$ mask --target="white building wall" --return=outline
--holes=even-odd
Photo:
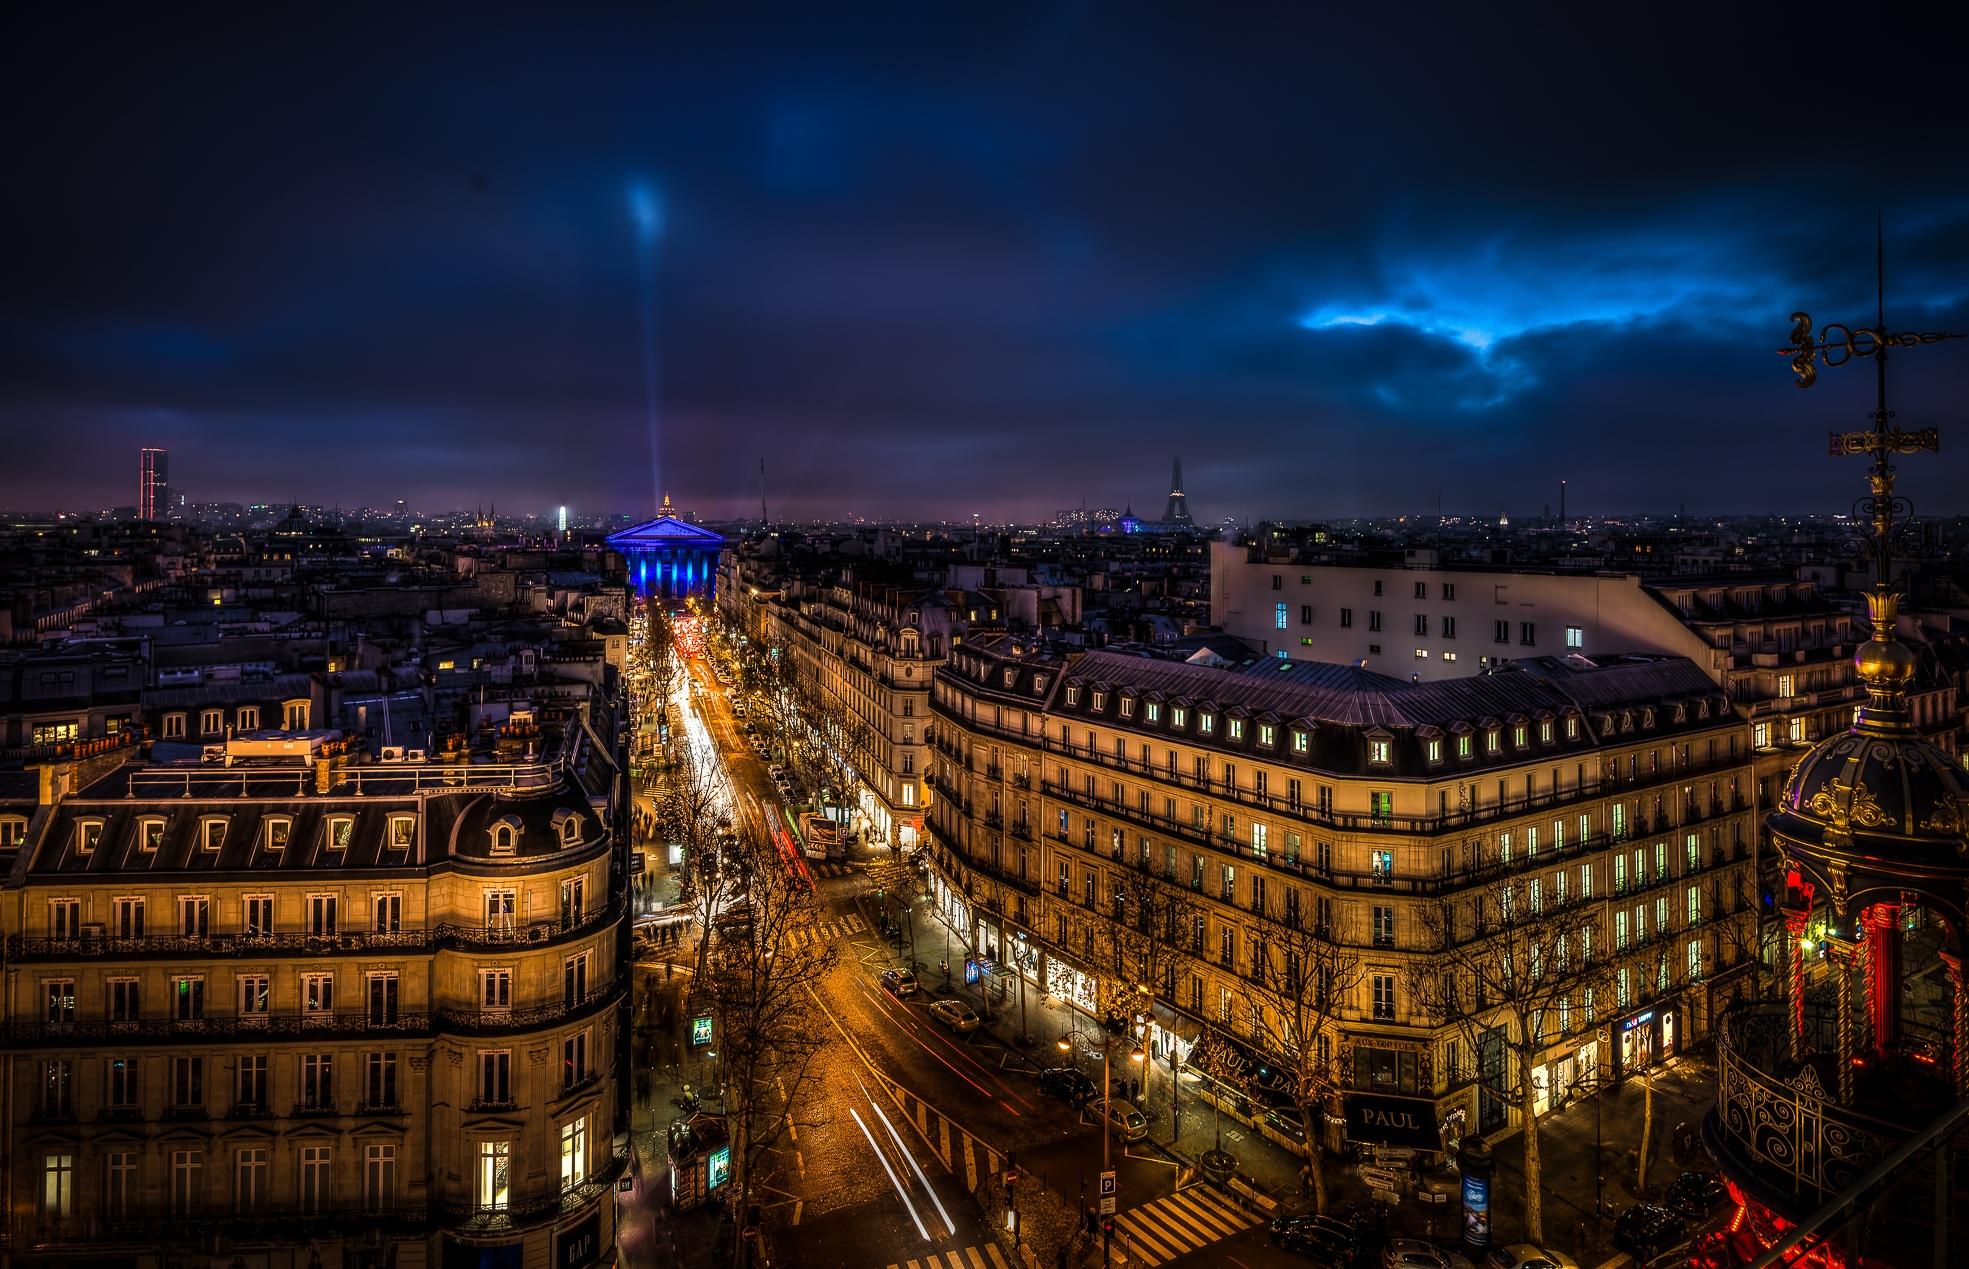
[[[1555,574],[1395,565],[1371,567],[1249,559],[1248,547],[1220,542],[1212,544],[1212,622],[1270,655],[1338,664],[1365,662],[1367,669],[1394,676],[1418,675],[1425,681],[1475,674],[1500,661],[1544,655],[1650,652],[1688,656],[1714,675],[1722,671],[1721,656],[1641,588],[1639,577],[1629,574]]]

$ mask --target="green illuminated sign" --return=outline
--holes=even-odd
[[[712,1019],[709,1015],[693,1018],[692,1025],[692,1044],[698,1046],[711,1044],[712,1040]]]
[[[718,1148],[710,1155],[708,1163],[707,1190],[714,1190],[730,1179],[730,1165],[731,1147],[727,1145]]]

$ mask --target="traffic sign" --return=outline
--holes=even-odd
[[[1099,1202],[1099,1214],[1105,1217],[1112,1216],[1116,1213],[1116,1197],[1110,1194],[1102,1197]]]
[[[1118,1192],[1117,1172],[1113,1170],[1107,1170],[1100,1173],[1099,1182],[1099,1192],[1103,1197],[1112,1196]]]

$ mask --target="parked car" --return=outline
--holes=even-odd
[[[890,969],[882,971],[879,980],[884,989],[899,998],[913,997],[917,992],[917,981],[913,971],[906,969]]]
[[[1484,1260],[1487,1269],[1579,1269],[1577,1262],[1565,1254],[1526,1243],[1515,1243],[1494,1248]]]
[[[1325,1269],[1353,1269],[1362,1259],[1361,1248],[1357,1232],[1351,1224],[1334,1217],[1308,1213],[1274,1219],[1269,1228],[1269,1237],[1274,1246],[1310,1258]]]
[[[744,900],[739,900],[728,905],[714,920],[715,926],[722,931],[750,927],[753,921],[753,912],[751,904]]]
[[[1688,1171],[1681,1174],[1668,1186],[1663,1198],[1663,1205],[1691,1220],[1699,1220],[1719,1210],[1730,1201],[1727,1187],[1718,1175],[1706,1172]]]
[[[1617,1249],[1626,1252],[1638,1261],[1646,1262],[1688,1241],[1687,1222],[1678,1214],[1665,1207],[1652,1204],[1636,1204],[1620,1214],[1615,1222],[1612,1242]]]
[[[1459,1253],[1444,1251],[1431,1244],[1416,1239],[1398,1238],[1388,1242],[1381,1252],[1382,1269],[1472,1269],[1470,1262]]]
[[[1140,1111],[1126,1101],[1103,1098],[1095,1102],[1090,1108],[1099,1120],[1105,1123],[1107,1129],[1118,1141],[1131,1142],[1143,1140],[1148,1136],[1149,1128],[1146,1118]]]
[[[1040,1092],[1059,1098],[1078,1108],[1098,1095],[1098,1090],[1092,1080],[1078,1069],[1071,1067],[1056,1067],[1043,1070],[1039,1073],[1037,1083]]]
[[[938,1001],[931,1006],[929,1012],[941,1024],[956,1033],[963,1034],[977,1030],[980,1025],[980,1018],[969,1006],[958,1000],[946,999]]]

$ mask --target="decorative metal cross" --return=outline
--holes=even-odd
[[[1909,501],[1894,494],[1895,472],[1890,455],[1940,451],[1937,428],[1905,431],[1892,424],[1893,413],[1887,406],[1887,366],[1889,350],[1964,338],[1964,334],[1951,332],[1893,332],[1888,329],[1884,313],[1884,234],[1877,221],[1876,242],[1877,313],[1875,326],[1855,328],[1839,323],[1829,324],[1815,335],[1813,321],[1807,312],[1793,312],[1790,344],[1778,351],[1790,359],[1798,388],[1809,388],[1816,383],[1820,365],[1836,368],[1857,357],[1874,359],[1878,395],[1870,429],[1828,433],[1829,456],[1868,455],[1874,460],[1868,474],[1869,494],[1855,505],[1872,523],[1878,587],[1887,588],[1892,535],[1913,515]]]

